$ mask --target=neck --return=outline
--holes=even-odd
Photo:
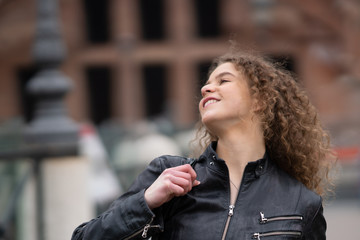
[[[265,152],[265,143],[262,131],[260,124],[250,124],[246,126],[233,128],[223,132],[219,137],[216,151],[220,158],[224,159],[228,165],[233,166],[237,166],[244,167],[248,162],[255,161],[263,157]]]

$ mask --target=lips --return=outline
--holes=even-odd
[[[219,101],[218,99],[211,97],[209,97],[205,99],[203,103],[203,107],[205,108],[209,105],[215,103]]]

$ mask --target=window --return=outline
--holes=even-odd
[[[164,2],[163,0],[140,0],[139,4],[140,8],[141,23],[142,29],[142,35],[143,39],[148,40],[160,40],[164,39]]]
[[[142,70],[143,74],[143,78],[145,91],[145,98],[146,114],[149,118],[160,114],[165,110],[166,96],[166,67],[163,65],[145,65]]]
[[[92,0],[83,0],[85,13],[85,17],[87,37],[88,41],[95,44],[104,43],[108,42],[110,37],[109,28],[110,24],[108,15],[109,1],[107,0],[94,1]]]
[[[201,38],[206,38],[217,37],[220,33],[220,26],[219,19],[220,21],[219,11],[220,3],[219,5],[219,0],[194,0],[195,4],[196,19],[197,23],[197,28],[198,36]]]
[[[105,66],[91,66],[86,69],[86,73],[89,99],[88,100],[90,117],[94,124],[99,124],[106,120],[111,119],[111,71],[109,67]]]

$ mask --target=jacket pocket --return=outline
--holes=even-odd
[[[303,219],[304,218],[300,215],[283,215],[267,217],[265,215],[263,212],[260,212],[260,218],[259,220],[260,224],[265,224],[271,222],[278,221],[295,220],[302,221]]]
[[[301,223],[303,220],[303,216],[295,214],[270,216],[265,216],[264,212],[260,212],[259,225],[265,225],[270,224],[267,226],[263,226],[260,231],[252,233],[252,239],[258,239],[256,240],[265,239],[297,239],[301,238],[302,234],[301,227]]]
[[[252,235],[252,239],[255,239],[260,240],[264,238],[267,239],[272,239],[275,237],[286,237],[297,238],[295,239],[301,238],[301,234],[302,235],[300,231],[268,231],[270,232],[255,233]]]

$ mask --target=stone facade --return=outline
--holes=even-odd
[[[75,86],[66,99],[70,115],[77,121],[94,121],[98,124],[111,118],[127,125],[146,118],[153,114],[160,114],[161,108],[177,126],[190,126],[198,120],[196,98],[199,88],[201,71],[213,58],[226,52],[229,46],[228,39],[236,39],[242,47],[254,49],[277,58],[289,59],[292,68],[303,82],[314,103],[318,108],[325,124],[336,138],[336,143],[340,145],[352,145],[359,143],[360,101],[360,48],[358,44],[360,37],[360,7],[357,0],[320,0],[250,0],[246,1],[228,0],[224,1],[214,0],[160,0],[152,1],[153,5],[140,0],[108,0],[92,6],[88,1],[59,0],[61,29],[67,48],[67,57],[61,68],[72,80]],[[31,75],[33,63],[31,53],[35,30],[36,9],[34,0],[2,0],[0,6],[0,121],[31,114],[31,106],[21,90],[24,86],[25,78]],[[163,92],[150,93],[145,81],[156,81],[146,77],[146,67],[160,75],[163,79],[158,83]],[[92,69],[100,71],[97,85],[90,86],[93,78]],[[147,96],[159,96],[158,102],[154,102]],[[105,74],[106,80],[102,88],[101,78]],[[149,113],[148,108],[153,105],[155,111]],[[101,97],[105,101],[98,101]]]

